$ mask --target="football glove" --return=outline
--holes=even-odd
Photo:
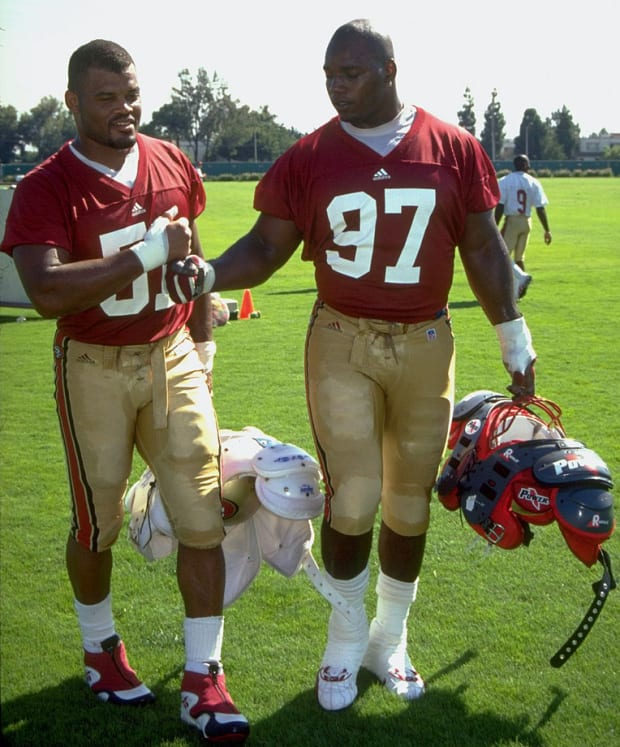
[[[175,303],[183,304],[193,300],[210,291],[214,283],[215,275],[212,266],[199,256],[195,255],[189,255],[182,260],[176,260],[168,265],[166,281],[169,295]]]

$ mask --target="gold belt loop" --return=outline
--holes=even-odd
[[[353,339],[352,344],[350,358],[350,363],[354,366],[358,367],[363,366],[366,359],[367,353],[368,335],[370,328],[369,322],[364,318],[360,317],[357,321],[358,330]]]
[[[102,346],[103,354],[103,370],[107,371],[116,370],[118,362],[119,350],[120,350],[118,346],[111,346],[105,345]]]
[[[167,428],[168,402],[167,375],[164,344],[165,345],[166,340],[157,342],[153,346],[151,352],[152,386],[152,396],[154,428],[159,429]]]

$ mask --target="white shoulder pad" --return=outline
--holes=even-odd
[[[259,546],[263,560],[278,572],[287,577],[292,577],[299,571],[305,558],[311,550],[314,538],[313,526],[309,520],[292,520],[277,516],[262,506],[253,518]]]
[[[175,537],[158,490],[154,476],[148,467],[136,483],[128,490],[125,499],[125,509],[131,516],[128,527],[128,534],[130,541],[134,546],[149,562],[169,555],[176,550],[178,543]]]
[[[130,486],[125,495],[124,504],[126,513],[133,514],[145,511],[150,491],[155,482],[154,474],[147,468],[142,474],[137,482]]]
[[[289,519],[309,519],[317,517],[323,511],[324,496],[320,488],[320,478],[318,470],[309,469],[305,471],[301,470],[273,478],[257,477],[255,483],[255,490],[261,504],[278,516]]]
[[[253,519],[253,518],[227,529],[222,545],[226,570],[223,606],[227,607],[239,598],[253,581],[259,572],[262,560]]]
[[[265,449],[266,445],[277,443],[257,429],[248,429],[239,432],[227,431],[221,431],[221,465],[222,481],[226,483],[235,478],[250,475],[255,475],[253,460],[256,455]]]
[[[256,453],[252,460],[252,466],[257,475],[266,478],[276,478],[294,472],[306,470],[310,472],[318,471],[319,467],[318,462],[308,453],[302,449],[290,443],[275,443]]]

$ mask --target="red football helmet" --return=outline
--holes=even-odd
[[[515,401],[501,394],[487,390],[472,392],[455,406],[448,445],[452,452],[444,464],[435,486],[441,503],[450,510],[460,510],[472,528],[491,544],[507,549],[529,544],[533,536],[531,525],[544,525],[557,521],[563,536],[573,554],[589,567],[599,560],[605,569],[605,575],[595,590],[601,607],[609,591],[615,587],[608,554],[602,548],[602,543],[612,535],[615,527],[611,489],[613,485],[609,469],[597,454],[580,442],[566,437],[561,421],[561,409],[553,402],[535,396]],[[560,666],[577,646],[564,647],[552,660],[553,666]],[[579,643],[584,637],[582,629]]]

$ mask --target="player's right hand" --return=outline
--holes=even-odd
[[[512,375],[512,382],[507,388],[513,395],[513,399],[517,400],[522,397],[535,396],[535,381],[534,360],[527,367],[524,373],[518,372],[514,372]]]
[[[191,231],[187,218],[174,219],[179,210],[174,205],[162,215],[155,219],[145,234],[143,240],[133,245],[130,249],[139,260],[145,273],[172,261],[185,258],[191,250]]]
[[[174,302],[182,304],[195,299],[211,290],[214,284],[215,276],[212,266],[201,257],[194,255],[189,255],[183,260],[177,260],[169,263],[166,274],[166,282],[169,294]]]

